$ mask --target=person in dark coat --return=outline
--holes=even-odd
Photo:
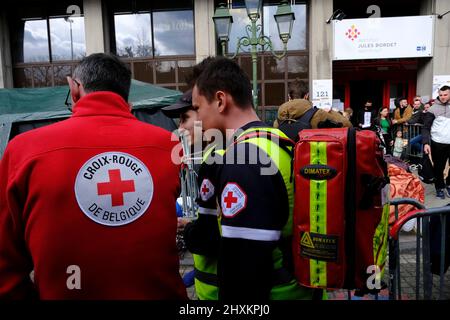
[[[373,130],[374,128],[374,120],[376,119],[377,115],[377,111],[373,107],[372,102],[371,100],[367,100],[363,108],[359,110],[358,109],[357,118],[357,126],[360,128],[365,129],[369,129]]]

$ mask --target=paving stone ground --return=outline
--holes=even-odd
[[[416,234],[413,232],[401,232],[400,237],[400,267],[401,289],[401,300],[416,300]],[[348,300],[348,294],[346,290],[337,290],[339,291],[329,292],[329,298],[332,300]],[[449,300],[450,298],[450,272],[446,273],[444,279],[444,287],[442,299]],[[433,301],[439,299],[439,284],[440,280],[439,276],[433,275],[432,278],[433,282],[432,297]],[[378,298],[370,294],[363,297],[355,297],[352,291],[351,300],[376,300]],[[419,286],[419,300],[423,300],[423,273],[420,272],[419,277],[420,281]],[[385,289],[379,293],[378,300],[389,300],[389,290]],[[389,283],[389,262],[382,280],[387,284]],[[421,265],[419,271],[422,267]]]

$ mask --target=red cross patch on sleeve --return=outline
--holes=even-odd
[[[228,183],[225,187],[222,192],[221,199],[221,204],[222,212],[223,216],[227,218],[231,218],[235,216],[244,209],[246,208],[247,202],[247,195],[237,183]]]
[[[202,200],[206,202],[208,200],[214,195],[214,187],[210,180],[206,179],[205,178],[202,182],[200,189],[200,195]]]

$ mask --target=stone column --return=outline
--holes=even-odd
[[[214,6],[214,0],[206,0],[204,1],[195,1],[194,4],[195,30],[195,39],[196,57],[196,61],[199,62],[205,58],[209,56],[216,56],[216,45],[214,23],[212,18],[214,14],[215,7]]]
[[[9,30],[7,23],[6,14],[4,11],[0,11],[0,88],[12,88],[13,86],[12,58],[11,57],[10,43]]]
[[[326,25],[326,20],[333,14],[333,0],[315,0],[309,2],[309,77],[310,91],[312,87],[312,79],[332,79],[332,59],[333,49],[332,47],[333,39],[332,23]]]
[[[450,75],[450,13],[446,15],[441,19],[436,18],[438,14],[442,14],[450,10],[450,2],[446,0],[423,0],[421,4],[421,14],[424,15],[436,14],[435,23],[433,57],[432,59],[419,59],[419,63],[417,79],[417,94],[424,96],[430,96],[430,98],[437,98],[435,97],[431,97],[432,92],[433,78],[434,75]]]
[[[83,4],[85,25],[86,54],[89,55],[93,53],[105,52],[105,35],[103,22],[102,1],[100,0],[84,0]]]

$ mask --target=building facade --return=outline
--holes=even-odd
[[[18,0],[6,2],[0,9],[0,87],[38,87],[64,85],[66,76],[71,74],[75,65],[83,56],[96,52],[112,52],[121,57],[130,67],[134,79],[181,91],[186,89],[186,76],[192,69],[193,65],[206,57],[220,53],[220,46],[216,39],[212,17],[218,4],[226,1],[234,20],[228,46],[228,53],[236,52],[236,38],[245,35],[245,25],[249,23],[243,0],[180,0],[163,2],[136,0],[64,0],[56,2],[44,0]],[[287,100],[288,83],[296,78],[308,81],[333,78],[333,98],[341,100],[344,106],[357,109],[365,98],[371,98],[379,106],[384,106],[394,97],[402,95],[411,97],[417,93],[426,96],[431,96],[434,75],[450,75],[450,13],[439,19],[435,17],[450,10],[450,0],[354,0],[290,0],[296,17],[286,57],[280,60],[275,59],[269,52],[261,51],[258,56],[258,85],[259,107],[265,120],[269,123],[273,121],[278,106]],[[334,56],[334,48],[340,45],[333,35],[333,21],[326,23],[337,8],[346,13],[345,19],[368,19],[373,15],[369,7],[380,8],[379,17],[393,17],[434,15],[433,56],[423,58],[396,58],[336,60]],[[281,49],[273,16],[279,1],[263,0],[263,12],[260,22],[265,35],[271,36],[276,50]],[[237,58],[238,63],[251,75],[253,70],[249,53],[240,53]]]

